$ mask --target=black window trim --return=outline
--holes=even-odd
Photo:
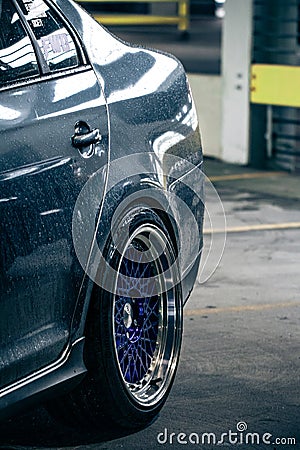
[[[30,26],[25,17],[17,0],[11,0],[16,9],[21,21],[25,28],[36,56],[39,70],[39,74],[28,77],[17,79],[10,82],[4,86],[0,86],[0,92],[21,87],[54,79],[62,78],[66,76],[70,76],[74,74],[92,70],[94,71],[87,57],[84,45],[81,41],[74,27],[67,19],[63,13],[52,1],[44,0],[48,7],[54,10],[57,15],[63,22],[75,44],[79,60],[79,65],[76,67],[71,67],[51,72],[47,63],[46,62],[38,43]]]
[[[38,60],[41,75],[46,75],[60,72],[64,72],[71,71],[81,66],[85,66],[87,63],[87,59],[85,53],[79,40],[75,30],[62,13],[53,3],[46,0],[43,0],[48,7],[53,10],[58,17],[63,23],[66,29],[70,35],[75,45],[76,50],[78,59],[78,67],[71,67],[62,69],[52,72],[47,63],[41,49],[33,32],[19,4],[19,0],[11,0],[17,9],[19,15],[32,43],[34,50]]]
[[[40,75],[42,74],[49,73],[50,69],[44,57],[37,41],[35,38],[34,34],[27,21],[25,17],[17,0],[11,0],[15,7],[17,11],[21,21],[29,37],[35,53],[40,73]]]
[[[77,31],[73,25],[69,22],[67,18],[63,12],[54,2],[47,0],[43,0],[48,6],[48,7],[53,9],[58,16],[63,22],[65,26],[73,40],[74,41],[78,56],[79,56],[79,65],[84,65],[82,66],[90,65],[85,49],[84,43],[83,43],[78,35]]]

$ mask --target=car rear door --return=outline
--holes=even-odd
[[[0,0],[0,242],[0,388],[24,377],[55,361],[63,351],[69,340],[70,326],[84,272],[77,260],[72,241],[72,216],[75,203],[84,185],[96,171],[103,169],[107,161],[108,126],[106,104],[97,78],[80,46],[75,33],[58,12],[42,0]],[[104,175],[97,191],[97,200],[100,205],[105,183]],[[83,145],[82,140],[83,133],[90,143]]]

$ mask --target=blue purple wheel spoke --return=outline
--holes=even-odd
[[[115,340],[117,356],[120,368],[125,381],[129,383],[137,383],[143,380],[149,369],[156,349],[159,325],[159,308],[160,304],[159,295],[154,295],[156,282],[152,279],[157,273],[156,267],[154,262],[142,262],[142,252],[139,260],[134,257],[130,257],[130,252],[134,247],[129,247],[122,260],[119,272],[119,276],[115,301],[114,325],[115,333]]]
[[[173,282],[178,279],[177,264],[174,263],[175,257],[168,235],[154,224],[146,224],[139,227],[132,233],[119,260],[113,307],[113,329],[114,347],[120,376],[129,395],[141,405],[154,405],[161,401],[167,393],[175,374],[179,355],[182,331],[182,312],[181,288]]]

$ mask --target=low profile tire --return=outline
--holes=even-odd
[[[76,415],[80,422],[85,422],[98,427],[100,423],[116,424],[120,427],[133,430],[141,428],[152,422],[161,409],[167,398],[173,382],[178,364],[182,334],[182,294],[175,252],[169,232],[155,212],[149,209],[139,207],[124,216],[107,246],[106,257],[109,268],[102,275],[101,285],[105,287],[106,279],[110,286],[109,291],[99,287],[95,288],[86,326],[86,342],[85,357],[88,374],[76,391],[70,394],[68,402],[64,401],[64,408],[68,404],[68,417]]]

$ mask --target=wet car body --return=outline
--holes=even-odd
[[[194,186],[201,196],[203,180],[199,175],[202,162],[202,152],[196,113],[183,68],[175,58],[155,51],[132,46],[117,39],[97,23],[76,4],[68,0],[48,1],[34,12],[34,2],[2,0],[2,18],[6,7],[11,15],[10,27],[16,23],[16,13],[23,32],[21,51],[16,42],[9,46],[2,44],[0,82],[0,231],[1,239],[0,274],[0,305],[1,315],[0,338],[0,416],[5,417],[26,403],[72,389],[85,378],[88,369],[84,353],[88,315],[98,268],[98,252],[93,250],[93,244],[105,254],[114,214],[119,207],[121,217],[133,210],[137,228],[159,219],[167,230],[176,248],[182,248],[180,265],[182,297],[185,302],[195,282],[202,245],[203,204],[189,186]],[[20,68],[9,58],[16,53],[16,62],[26,54],[31,54],[31,67],[20,74]],[[184,202],[196,218],[197,228],[181,214],[180,202]],[[58,26],[52,34],[46,30],[51,16]],[[157,218],[145,219],[153,209]],[[191,232],[199,235],[196,247]]]

